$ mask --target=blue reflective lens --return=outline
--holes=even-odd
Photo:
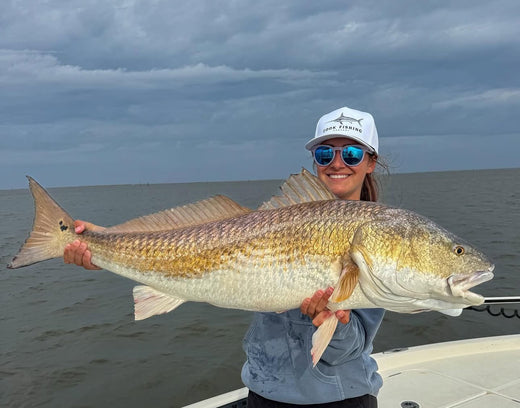
[[[333,161],[336,151],[341,151],[341,156],[344,163],[348,166],[357,166],[362,162],[364,155],[365,150],[361,146],[350,145],[342,147],[334,147],[322,145],[315,148],[314,153],[314,158],[317,164],[321,166],[327,166]]]
[[[342,151],[342,158],[346,165],[351,166],[355,166],[359,164],[363,159],[364,154],[364,150],[362,148],[355,146],[345,146]]]
[[[335,153],[335,152],[332,147],[328,146],[319,146],[314,152],[314,158],[318,165],[325,166],[331,163],[334,157]]]

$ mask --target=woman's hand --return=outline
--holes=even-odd
[[[326,291],[319,290],[310,298],[306,298],[302,303],[300,309],[303,314],[307,315],[312,319],[312,323],[317,327],[321,325],[327,318],[331,316],[333,312],[326,308],[328,301],[334,290],[334,288],[330,287]],[[350,319],[350,310],[337,310],[335,313],[339,321],[344,324],[348,323]]]
[[[91,253],[86,243],[82,242],[78,239],[72,243],[67,245],[64,250],[64,262],[68,264],[75,264],[89,270],[97,270],[102,269],[91,263]],[[86,230],[99,231],[103,229],[102,227],[80,220],[76,220],[74,223],[76,234],[80,234]]]

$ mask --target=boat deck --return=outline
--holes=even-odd
[[[432,344],[378,353],[372,356],[377,360],[384,384],[378,396],[378,408],[520,408],[520,335],[510,335]],[[242,388],[189,406],[189,408],[246,408],[247,388]]]
[[[379,407],[428,408],[483,408],[496,407],[505,408],[520,408],[520,335],[511,335],[434,344],[415,347],[399,351],[393,351],[375,354],[384,383],[378,397]]]

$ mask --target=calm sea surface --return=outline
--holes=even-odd
[[[205,304],[187,303],[171,313],[137,322],[133,321],[132,281],[105,271],[88,271],[53,260],[17,270],[9,270],[5,268],[31,229],[33,214],[32,200],[27,190],[0,191],[0,407],[177,407],[240,387],[240,370],[244,357],[240,343],[252,316],[248,312],[220,309]],[[383,202],[415,211],[432,219],[481,249],[496,262],[496,279],[480,286],[478,292],[488,296],[520,295],[520,169],[392,175],[383,180]],[[86,219],[101,225],[113,225],[131,218],[218,194],[225,194],[246,206],[255,207],[276,192],[279,181],[107,186],[51,189],[51,194],[75,218]],[[375,351],[434,342],[520,332],[520,319],[507,319],[473,311],[464,311],[460,317],[452,318],[433,312],[415,315],[387,313],[375,342]]]

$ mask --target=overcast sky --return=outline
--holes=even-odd
[[[326,1],[152,0],[72,0],[26,1],[3,0],[0,21],[0,189],[25,187],[27,173],[48,187],[57,186],[284,178],[304,166],[311,168],[310,154],[302,147],[314,133],[316,123],[321,115],[344,105],[373,113],[380,137],[380,151],[393,173],[467,169],[520,167],[520,0],[416,1]]]

